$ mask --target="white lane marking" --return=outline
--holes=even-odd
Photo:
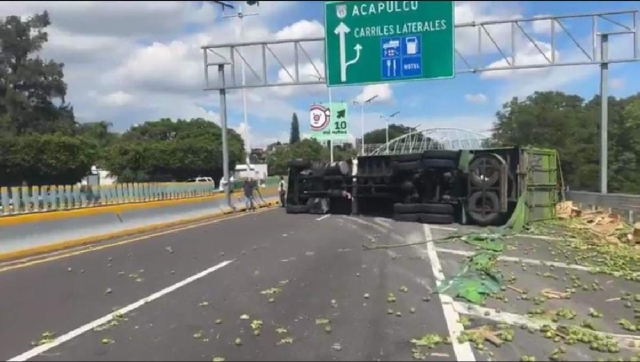
[[[450,336],[456,360],[474,362],[476,361],[475,356],[468,342],[461,343],[457,340],[464,330],[464,326],[459,322],[460,318],[453,305],[454,301],[450,296],[439,293],[438,295],[443,311],[445,319]],[[432,269],[434,275],[436,279],[436,285],[438,286],[443,282],[445,277],[442,270],[433,241],[433,237],[429,225],[424,224],[424,233],[426,242],[427,253]]]
[[[459,231],[459,229],[457,228],[448,227],[436,225],[430,225],[430,228],[436,230],[454,231]]]
[[[391,228],[391,224],[389,223],[387,219],[384,219],[379,217],[375,217],[374,220],[376,222],[387,228]]]
[[[117,315],[123,315],[132,311],[140,307],[145,304],[157,299],[182,287],[206,276],[211,273],[228,265],[235,260],[227,260],[177,283],[155,293],[149,296],[91,322],[63,335],[56,338],[51,342],[34,348],[7,361],[25,361],[35,357],[53,348],[62,344],[112,320]]]
[[[567,269],[571,269],[585,271],[591,271],[592,269],[584,266],[559,262],[548,261],[535,259],[504,256],[499,256],[497,260],[506,261],[519,262],[523,262],[528,264],[539,265],[544,265]],[[473,252],[460,250],[441,248],[434,249],[439,252],[457,255],[466,256],[470,256],[476,254]]]
[[[559,325],[547,320],[539,320],[522,315],[479,306],[457,301],[453,301],[453,308],[459,313],[493,321],[499,323],[503,323],[516,326],[520,326],[525,325],[532,328],[537,329],[545,325],[555,328]],[[629,341],[640,341],[640,336],[635,335],[619,334],[606,332],[594,331],[595,333],[613,338],[614,340],[625,343],[618,343],[623,348],[627,347]]]
[[[552,237],[554,236],[539,235],[519,234],[514,235],[517,237],[546,240],[553,241],[574,241],[579,239],[572,238]]]
[[[346,218],[353,221],[360,223],[360,224],[369,226],[381,232],[382,233],[386,233],[390,232],[388,227],[386,228],[381,226],[374,223],[369,222],[356,217],[348,216],[343,216]]]
[[[331,216],[332,215],[328,214],[323,216],[322,216],[318,218],[315,219],[318,221],[320,221],[325,219]]]

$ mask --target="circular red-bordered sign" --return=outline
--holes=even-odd
[[[330,123],[330,111],[322,105],[312,105],[310,108],[310,127],[312,131],[321,131],[325,129]]]

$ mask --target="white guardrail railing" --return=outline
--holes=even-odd
[[[606,209],[610,212],[626,217],[629,222],[633,223],[640,220],[640,195],[626,194],[602,194],[594,192],[570,191],[566,193],[566,199],[574,202],[580,208],[594,208]]]

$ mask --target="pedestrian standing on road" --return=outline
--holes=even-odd
[[[249,179],[245,179],[243,186],[243,189],[245,197],[246,212],[250,211],[255,211],[254,196],[254,183]]]
[[[280,176],[280,180],[278,186],[278,190],[280,199],[281,207],[285,207],[286,186],[285,183],[283,176]]]

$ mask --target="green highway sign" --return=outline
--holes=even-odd
[[[347,104],[344,102],[332,102],[331,106],[327,103],[310,105],[310,121],[311,137],[320,140],[325,140],[347,138],[348,134],[348,113]]]
[[[453,78],[455,74],[455,46],[454,1],[326,1],[325,6],[325,68],[328,87],[421,80]]]

